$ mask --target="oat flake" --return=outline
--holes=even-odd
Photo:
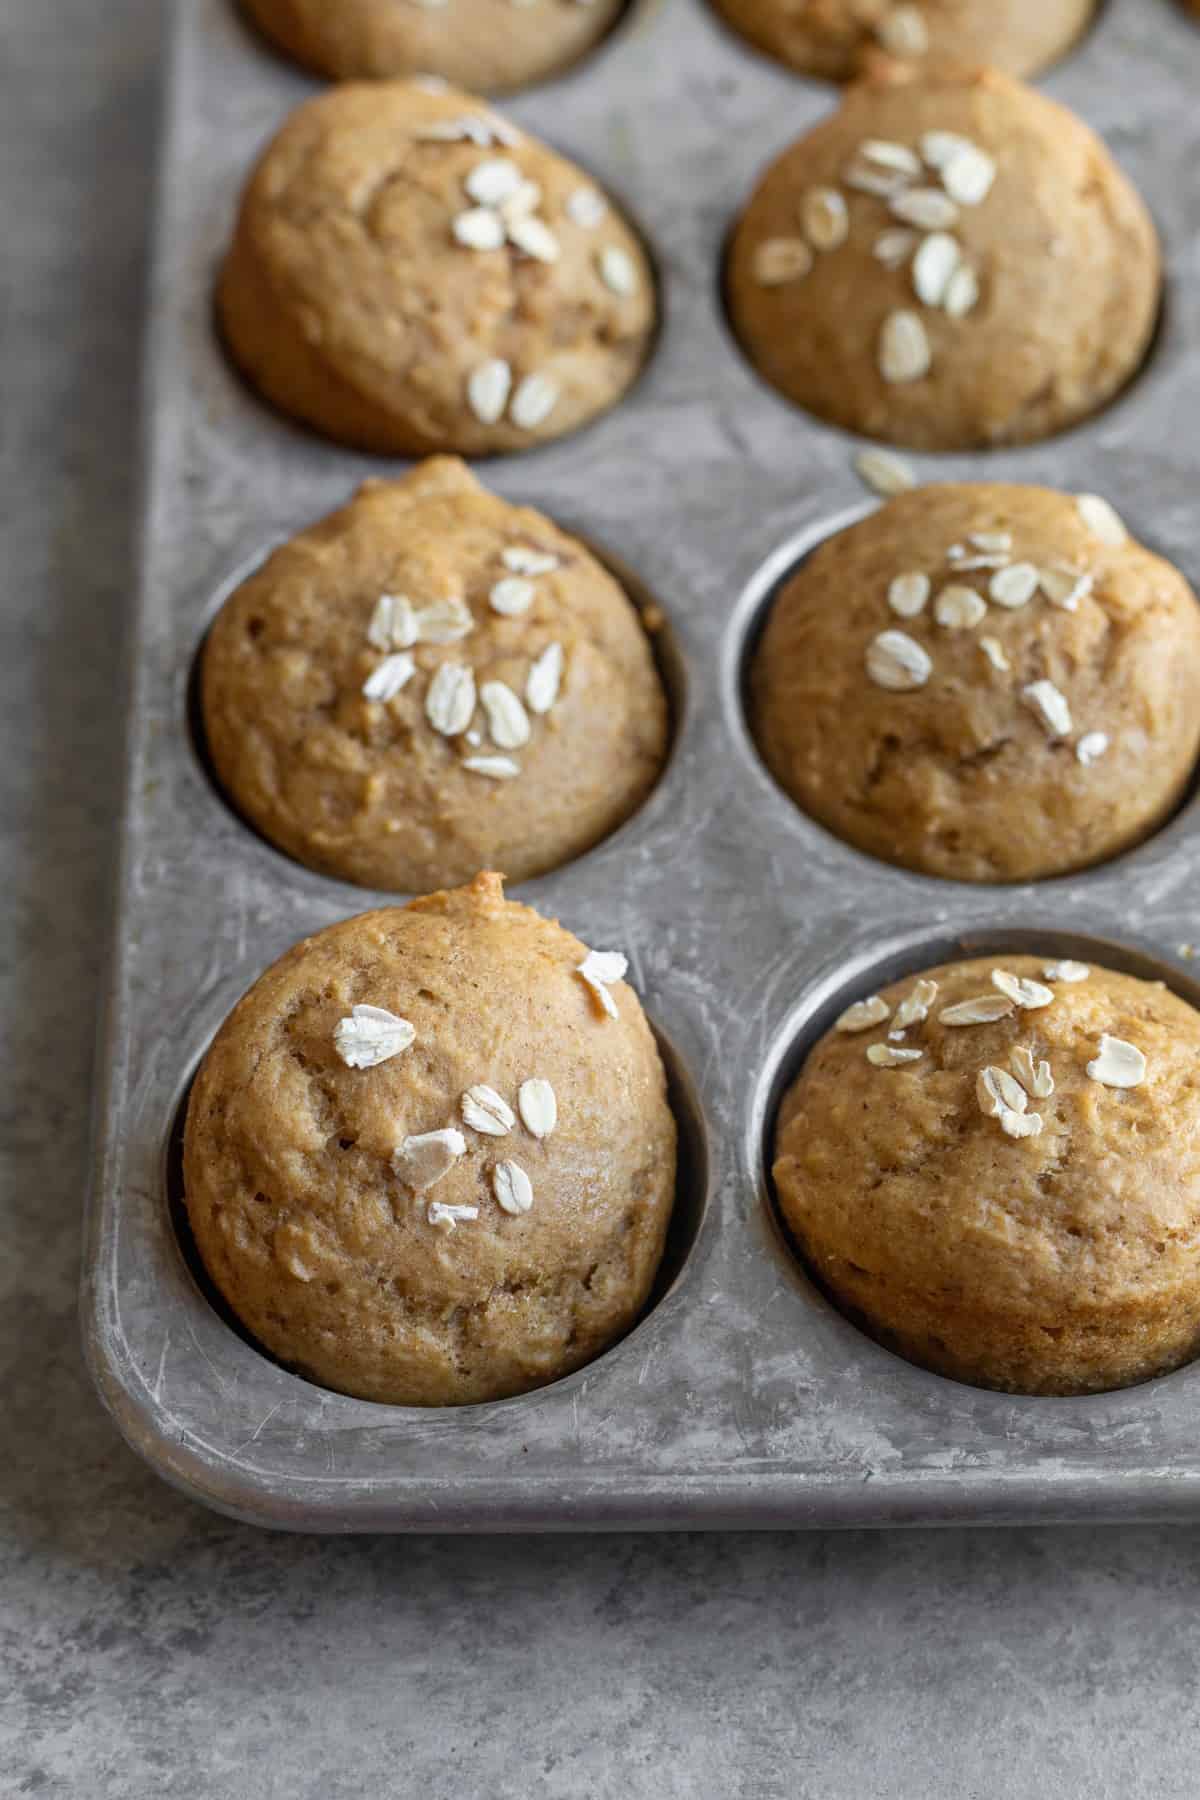
[[[813,264],[813,254],[807,243],[799,237],[776,237],[765,240],[756,247],[752,263],[753,276],[758,285],[768,287],[782,286],[801,279],[809,273]]]
[[[866,668],[869,677],[878,687],[897,692],[913,691],[926,685],[932,672],[932,660],[920,644],[903,632],[889,629],[876,637],[867,649]]]
[[[630,297],[637,293],[640,283],[637,269],[633,259],[625,249],[615,245],[602,247],[597,256],[597,265],[601,280],[615,294],[621,297]]]
[[[1016,562],[996,572],[989,585],[989,595],[993,602],[1004,607],[1015,610],[1027,604],[1037,592],[1040,578],[1039,570],[1030,562]]]
[[[520,699],[506,683],[496,680],[490,680],[483,683],[479,690],[479,699],[487,718],[489,733],[494,744],[502,750],[519,749],[529,742],[531,729],[528,717]]]
[[[830,251],[844,242],[848,234],[849,224],[848,210],[844,197],[837,189],[829,187],[818,187],[807,190],[801,201],[800,216],[804,234],[812,248],[820,252]]]
[[[415,1029],[409,1021],[383,1008],[365,1004],[355,1004],[349,1015],[338,1022],[333,1031],[334,1049],[347,1066],[356,1069],[364,1069],[376,1066],[407,1050],[415,1040]]]
[[[952,154],[940,169],[943,186],[952,200],[963,206],[972,207],[980,204],[988,196],[996,175],[996,165],[988,154],[973,144],[965,143]]]
[[[857,453],[854,460],[854,468],[867,487],[882,497],[889,498],[914,489],[918,485],[917,478],[910,464],[898,455],[882,449],[868,448]]]
[[[1010,672],[1011,666],[1002,645],[998,639],[993,636],[985,636],[980,639],[980,648],[993,668],[1002,673]]]
[[[559,566],[559,559],[555,554],[538,551],[526,545],[508,545],[501,551],[501,560],[506,568],[517,574],[534,577],[553,571]]]
[[[547,264],[557,261],[560,255],[560,247],[557,239],[544,221],[532,216],[519,215],[505,219],[508,239],[513,246],[532,259]]]
[[[1077,983],[1088,979],[1091,972],[1089,966],[1071,959],[1065,959],[1044,965],[1043,973],[1048,981],[1061,981],[1069,983]]]
[[[922,1058],[924,1053],[921,1049],[901,1048],[885,1043],[874,1043],[867,1048],[866,1058],[874,1067],[891,1068],[911,1063]]]
[[[550,1136],[556,1128],[558,1115],[557,1100],[554,1088],[548,1080],[535,1077],[522,1082],[518,1092],[518,1108],[523,1123],[531,1135],[538,1139],[544,1139]]]
[[[907,229],[895,229],[884,232],[877,238],[873,247],[873,256],[888,268],[895,269],[901,268],[918,245],[919,237],[914,231]]]
[[[835,1021],[834,1030],[840,1033],[856,1034],[881,1024],[891,1016],[891,1007],[881,996],[873,995],[846,1008]]]
[[[899,575],[891,581],[888,591],[888,602],[891,610],[899,616],[909,618],[917,616],[924,610],[931,592],[931,581],[924,573],[915,571]]]
[[[362,694],[369,702],[386,703],[399,694],[415,672],[415,661],[408,652],[400,652],[384,657],[363,683]]]
[[[939,1016],[939,1023],[955,1028],[995,1022],[1012,1014],[1015,1009],[1012,1001],[1002,994],[995,993],[974,996],[944,1009]]]
[[[418,642],[431,645],[443,645],[459,641],[471,633],[474,628],[474,619],[470,608],[460,596],[449,595],[433,601],[416,612],[414,623]]]
[[[501,248],[505,242],[506,234],[504,223],[493,210],[483,207],[477,207],[458,214],[452,221],[452,233],[457,243],[464,247],[479,251],[492,251]]]
[[[512,372],[508,362],[494,358],[481,363],[472,371],[467,384],[468,402],[475,417],[483,424],[494,424],[503,416],[512,384]]]
[[[987,1117],[1000,1118],[1005,1111],[1023,1113],[1027,1110],[1028,1098],[1023,1086],[1006,1071],[994,1065],[988,1065],[980,1071],[976,1081],[976,1096],[981,1110]]]
[[[975,272],[969,265],[960,263],[950,278],[942,300],[943,309],[950,318],[959,319],[966,317],[975,307],[980,295],[979,281]]]
[[[1069,612],[1077,611],[1080,601],[1091,594],[1094,584],[1094,575],[1072,569],[1065,565],[1055,565],[1039,570],[1039,584],[1043,593],[1051,603]]]
[[[466,1126],[482,1134],[494,1136],[508,1135],[515,1123],[515,1114],[502,1097],[487,1084],[476,1084],[466,1090],[460,1098],[460,1109]]]
[[[518,166],[510,158],[489,158],[475,165],[466,178],[464,185],[466,194],[480,207],[496,207],[513,196],[523,186],[524,178]]]
[[[1015,1139],[1033,1138],[1040,1135],[1043,1129],[1043,1120],[1041,1115],[1035,1112],[1020,1113],[1006,1109],[1000,1116],[1001,1128],[1007,1135]]]
[[[1073,728],[1068,700],[1050,680],[1042,679],[1028,685],[1022,689],[1022,696],[1030,707],[1036,712],[1053,740],[1069,736]]]
[[[1090,767],[1106,754],[1110,744],[1109,735],[1102,731],[1093,731],[1084,734],[1076,744],[1076,759],[1082,767]]]
[[[1099,495],[1086,493],[1077,496],[1076,504],[1080,518],[1092,534],[1111,547],[1119,547],[1127,541],[1127,531],[1121,518],[1109,502]]]
[[[520,765],[514,760],[506,756],[485,754],[464,758],[461,767],[468,772],[496,780],[514,779],[520,775]]]
[[[533,430],[545,420],[555,408],[560,396],[558,385],[547,375],[535,372],[521,381],[512,397],[509,414],[513,424],[524,430]]]
[[[367,628],[367,641],[373,647],[383,651],[409,649],[417,642],[418,632],[415,607],[405,595],[384,594],[379,597]]]
[[[909,177],[898,171],[870,165],[864,162],[854,161],[843,171],[842,180],[845,186],[855,191],[865,193],[881,199],[892,199],[909,185]]]
[[[520,616],[528,610],[534,600],[536,591],[532,581],[524,577],[508,576],[495,583],[490,591],[489,599],[492,609],[502,616],[511,617]]]
[[[900,384],[921,379],[930,371],[932,353],[923,323],[916,313],[906,309],[898,309],[886,316],[881,330],[878,349],[878,367],[882,378],[890,384]]]
[[[949,585],[939,594],[934,606],[934,615],[939,625],[951,630],[974,629],[987,614],[987,605],[973,588],[960,585]]]
[[[492,1171],[492,1188],[497,1203],[506,1214],[519,1216],[529,1212],[533,1203],[533,1190],[529,1177],[522,1167],[514,1161],[506,1160],[497,1164]]]
[[[479,1216],[479,1208],[472,1206],[447,1204],[434,1200],[429,1206],[427,1213],[427,1220],[430,1225],[441,1229],[448,1233],[456,1228],[459,1223],[477,1220]]]
[[[584,962],[578,965],[576,972],[582,979],[608,1015],[613,1018],[619,1017],[617,1005],[609,990],[611,984],[623,979],[628,969],[628,960],[621,952],[589,950]]]
[[[955,202],[939,189],[929,187],[912,189],[892,196],[889,202],[890,211],[896,218],[925,232],[947,232],[958,222],[959,210]]]
[[[1045,1060],[1035,1060],[1028,1046],[1015,1046],[1010,1053],[1010,1065],[1025,1089],[1033,1098],[1044,1099],[1053,1095],[1055,1086],[1049,1062]]]
[[[415,1192],[424,1192],[440,1181],[466,1150],[466,1141],[461,1132],[452,1127],[425,1133],[406,1136],[392,1154],[392,1168],[398,1179]]]
[[[938,993],[938,984],[931,979],[923,978],[918,980],[896,1009],[893,1024],[897,1031],[901,1032],[925,1020]]]
[[[1145,1055],[1135,1046],[1127,1041],[1105,1033],[1101,1035],[1098,1056],[1087,1064],[1087,1073],[1093,1081],[1113,1088],[1128,1089],[1140,1085],[1146,1077],[1147,1063]]]
[[[1023,1010],[1039,1010],[1051,1004],[1055,998],[1051,989],[1035,981],[1020,977],[1001,969],[993,969],[991,977],[993,984],[999,992],[1005,995]]]
[[[961,254],[957,241],[946,232],[936,231],[924,238],[912,264],[912,278],[915,295],[927,306],[937,307],[943,304],[951,280],[960,262]]]
[[[544,715],[550,711],[559,697],[564,666],[564,654],[561,644],[552,641],[540,654],[531,666],[526,682],[525,701],[530,711],[538,715]]]
[[[569,218],[576,224],[585,229],[596,229],[607,215],[607,202],[601,193],[593,187],[583,186],[574,190],[565,202],[565,210]]]
[[[434,730],[447,737],[457,736],[469,727],[476,705],[476,687],[472,670],[465,665],[447,660],[438,667],[427,691],[425,705],[426,718]]]

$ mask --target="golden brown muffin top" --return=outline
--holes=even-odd
[[[717,0],[718,9],[754,44],[799,71],[844,82],[884,55],[924,66],[987,64],[1014,75],[1027,77],[1064,53],[1084,29],[1094,10],[1094,0],[808,0],[798,6],[788,0]]]
[[[584,546],[532,509],[513,506],[486,491],[462,463],[446,458],[428,461],[399,482],[369,482],[348,505],[285,544],[224,604],[202,658],[202,700],[208,745],[218,774],[234,803],[274,843],[310,866],[365,885],[421,892],[468,877],[480,866],[500,866],[512,879],[525,879],[577,856],[621,823],[642,801],[661,769],[669,727],[666,700],[645,631],[627,596]]]
[[[774,600],[751,672],[751,712],[756,739],[776,779],[812,816],[860,848],[906,867],[957,879],[993,881],[1043,877],[1092,864],[1135,843],[1164,818],[1183,793],[1200,750],[1200,607],[1174,567],[1134,542],[1108,503],[1024,485],[935,484],[901,495],[815,549]]]
[[[853,1011],[815,1047],[781,1109],[774,1176],[784,1216],[803,1234],[813,1230],[825,1252],[886,1278],[891,1287],[942,1296],[959,1311],[1010,1312],[1036,1318],[1117,1315],[1200,1283],[1200,1014],[1162,985],[1063,959],[999,955],[946,965],[895,983]]]
[[[624,958],[596,964],[578,938],[505,897],[497,875],[481,875],[466,888],[350,919],[298,944],[257,981],[220,1029],[195,1081],[186,1124],[185,1181],[188,1216],[207,1269],[231,1307],[267,1349],[329,1387],[390,1403],[441,1404],[494,1398],[540,1384],[590,1359],[631,1324],[646,1299],[659,1259],[674,1192],[675,1129],[657,1049],[635,994],[620,978]]]
[[[470,455],[522,449],[570,430],[614,402],[636,376],[647,353],[656,313],[653,278],[641,244],[615,207],[580,169],[457,89],[432,91],[416,82],[345,83],[294,110],[263,154],[248,183],[218,296],[226,338],[239,364],[275,403],[338,439],[397,454],[452,449]]]
[[[1143,203],[1090,128],[1066,109],[995,71],[936,71],[920,76],[892,67],[849,89],[839,110],[786,150],[759,181],[736,227],[727,274],[731,316],[748,355],[768,381],[819,417],[855,431],[922,449],[968,448],[1038,439],[1090,414],[1123,386],[1142,361],[1157,315],[1162,272],[1156,234]]]
[[[397,4],[397,0],[254,0],[240,0],[243,7],[262,32],[288,54],[323,75],[339,80],[435,75],[475,91],[498,92],[541,80],[570,66],[603,38],[621,12],[622,0],[520,0],[448,0],[442,5]]]

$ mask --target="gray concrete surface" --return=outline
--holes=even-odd
[[[211,1800],[332,1800],[415,1794],[434,1800],[788,1795],[789,1800],[1135,1800],[1200,1792],[1200,1531],[1143,1529],[846,1536],[326,1541],[270,1537],[211,1517],[164,1488],[123,1449],[93,1399],[80,1363],[74,1307],[93,1014],[102,957],[118,719],[114,699],[121,614],[130,577],[139,317],[155,127],[159,0],[0,0],[0,872],[0,1775],[0,1793]]]

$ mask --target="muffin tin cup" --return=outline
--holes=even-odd
[[[271,543],[335,508],[364,476],[400,470],[311,438],[259,404],[225,363],[211,326],[211,282],[248,165],[288,111],[317,85],[255,47],[228,0],[176,6],[150,333],[142,571],[131,629],[125,805],[110,1003],[104,1021],[83,1291],[84,1342],[99,1389],[128,1441],[169,1480],[219,1510],[279,1527],[341,1531],[871,1524],[1193,1517],[1200,1502],[1200,1365],[1123,1392],[1073,1399],[1025,1399],[966,1387],[905,1363],[869,1339],[820,1295],[777,1225],[768,1177],[774,1114],[782,1088],[839,1006],[896,975],[962,954],[1029,947],[1155,974],[1200,1002],[1189,947],[1200,940],[1200,823],[1194,798],[1155,838],[1109,865],[1035,886],[971,887],[888,868],[840,842],[798,811],[765,771],[746,729],[742,688],[746,654],[769,593],[801,554],[863,507],[850,438],[799,413],[759,382],[731,341],[721,307],[720,264],[727,227],[763,165],[837,101],[835,92],[765,63],[694,0],[635,10],[594,59],[505,105],[514,120],[571,156],[632,205],[663,280],[664,324],[647,371],[622,405],[576,436],[480,469],[501,496],[535,505],[611,555],[668,614],[677,718],[670,764],[644,808],[577,862],[511,891],[591,942],[622,948],[665,1053],[685,1148],[670,1261],[650,1309],[630,1334],[589,1366],[528,1396],[455,1410],[380,1407],[319,1388],[264,1356],[214,1305],[181,1230],[177,1122],[197,1062],[231,1004],[271,960],[304,934],[395,897],[325,879],[272,850],[229,809],[198,758],[188,726],[189,680],[217,593]],[[1168,255],[1169,299],[1151,363],[1120,399],[1086,426],[1024,451],[914,460],[922,478],[1019,480],[1109,494],[1139,537],[1197,577],[1193,500],[1200,458],[1192,427],[1200,390],[1193,86],[1200,67],[1200,32],[1166,0],[1109,0],[1091,34],[1042,84],[1104,134],[1156,214]]]

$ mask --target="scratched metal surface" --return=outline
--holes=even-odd
[[[245,830],[210,786],[186,733],[188,672],[219,592],[266,544],[332,508],[375,464],[301,434],[262,408],[229,373],[210,331],[210,281],[250,159],[311,84],[258,47],[223,0],[185,0],[177,12],[150,339],[142,583],[131,625],[127,798],[84,1283],[84,1334],[98,1386],[129,1441],[169,1479],[219,1509],[268,1524],[324,1530],[875,1523],[1191,1516],[1200,1508],[1200,1366],[1134,1391],[1077,1401],[1026,1400],[977,1392],[910,1367],[867,1340],[817,1295],[778,1237],[763,1182],[761,1143],[781,1081],[844,997],[970,944],[1104,956],[1196,992],[1177,947],[1197,937],[1197,803],[1139,851],[1087,876],[1020,889],[974,890],[891,871],[827,837],[772,787],[744,734],[738,685],[742,649],[763,597],[804,547],[861,504],[846,438],[796,412],[758,383],[730,341],[719,303],[722,236],[760,166],[832,104],[831,92],[780,72],[721,31],[698,0],[641,8],[578,73],[513,101],[510,114],[594,171],[630,205],[661,263],[667,322],[651,369],[626,403],[579,437],[484,469],[498,491],[554,513],[630,567],[668,612],[685,687],[676,755],[652,802],[616,837],[572,866],[515,891],[592,941],[625,947],[638,988],[702,1120],[680,1202],[679,1267],[665,1297],[631,1336],[591,1367],[539,1393],[489,1407],[434,1412],[377,1407],[320,1390],[272,1364],[219,1318],[193,1278],[172,1225],[166,1143],[191,1070],[228,1006],[270,960],[299,937],[378,899],[299,869]],[[1170,264],[1165,324],[1151,366],[1120,402],[1089,426],[1027,452],[921,460],[921,473],[1033,480],[1111,494],[1138,535],[1200,576],[1194,537],[1200,326],[1197,82],[1200,36],[1166,0],[1110,0],[1089,38],[1044,84],[1102,132],[1157,214]]]

